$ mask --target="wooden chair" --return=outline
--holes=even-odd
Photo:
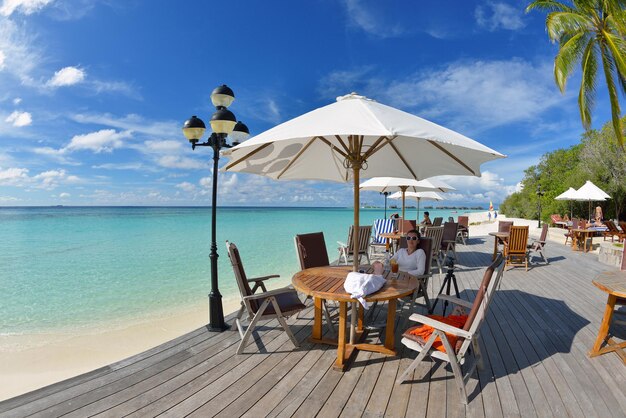
[[[441,248],[441,241],[442,241],[444,226],[429,226],[424,229],[423,237],[431,238],[432,242],[432,258],[436,261],[439,271],[440,278],[443,273],[443,269],[442,262],[439,257],[439,253]],[[435,265],[431,263],[431,268]]]
[[[510,233],[510,228],[514,225],[513,221],[499,221],[498,224],[498,232],[503,232]],[[504,245],[507,240],[507,238],[497,238],[498,250],[500,246],[500,245]]]
[[[462,403],[467,404],[466,382],[473,373],[476,367],[483,367],[478,339],[480,327],[484,321],[488,310],[489,304],[501,282],[505,263],[500,253],[495,261],[487,268],[473,303],[446,295],[438,295],[439,299],[446,300],[464,308],[470,309],[467,320],[462,328],[454,327],[427,316],[416,314],[411,315],[410,320],[433,327],[434,331],[427,341],[409,332],[417,327],[409,328],[403,335],[401,342],[408,348],[419,352],[418,356],[396,381],[402,384],[428,354],[434,359],[445,361],[450,364],[452,369]],[[438,338],[443,344],[445,351],[433,350],[433,344]],[[459,337],[453,348],[445,333]],[[465,367],[465,373],[461,369]]]
[[[258,279],[247,279],[241,260],[239,252],[236,245],[227,241],[228,255],[230,259],[245,309],[240,311],[235,320],[236,325],[242,340],[237,349],[237,355],[242,353],[251,334],[260,320],[276,318],[291,340],[296,348],[299,344],[286,322],[285,318],[306,308],[300,300],[296,291],[289,287],[268,291],[257,294],[250,288],[249,283],[255,281],[255,291],[259,287],[264,288],[263,284],[258,284]],[[244,333],[241,317],[246,310],[248,314],[249,325]]]
[[[467,216],[458,216],[458,221],[457,240],[461,239],[461,241],[465,246],[466,242],[466,239],[469,238],[469,217]]]
[[[375,250],[380,248],[384,250],[389,248],[387,246],[388,240],[385,238],[380,236],[381,234],[394,232],[396,227],[396,221],[393,219],[376,219],[373,227],[374,231],[373,237],[370,244],[370,250],[372,254],[375,254]]]
[[[412,296],[409,308],[409,312],[412,312],[413,307],[417,298],[423,297],[425,302],[424,305],[430,312],[431,305],[427,290],[429,280],[432,276],[431,265],[434,250],[433,241],[430,237],[420,237],[418,248],[423,250],[426,256],[424,274],[417,276],[419,284]],[[437,228],[444,228],[442,227],[434,227]]]
[[[607,230],[601,233],[605,242],[607,237],[611,237],[611,241],[614,241],[615,236],[617,236],[619,242],[623,241],[626,237],[626,231],[620,231],[617,227],[614,222],[610,220],[606,220],[605,223]]]
[[[506,266],[525,266],[526,272],[528,269],[528,252],[527,245],[529,230],[529,226],[512,226],[510,232],[508,241],[504,243],[504,255],[506,262]]]
[[[372,226],[359,226],[359,246],[358,251],[359,263],[363,255],[367,258],[368,264],[371,264],[369,254],[369,250]],[[338,248],[339,254],[338,265],[341,261],[342,256],[346,265],[350,256],[354,257],[353,242],[353,238],[354,226],[351,224],[348,234],[347,244],[338,241]]]
[[[436,217],[433,219],[432,226],[441,226],[443,222],[443,217]]]
[[[450,250],[452,251],[456,260],[456,241],[458,226],[458,224],[453,222],[446,222],[443,226],[443,231],[441,245],[441,255],[444,260]]]
[[[539,253],[547,265],[549,262],[543,251],[544,251],[549,227],[547,223],[544,223],[542,227],[542,231],[539,239],[534,241],[528,246],[529,252],[535,252]],[[530,253],[529,256],[530,258]]]
[[[568,228],[568,232],[564,234],[565,238],[565,242],[564,245],[567,245],[567,243],[569,239],[573,239],[573,234],[572,229],[578,229],[579,227],[579,220],[576,218],[572,218],[572,223],[571,227]]]

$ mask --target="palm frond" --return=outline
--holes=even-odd
[[[586,46],[581,63],[582,71],[582,78],[578,101],[582,122],[585,129],[589,129],[591,125],[591,111],[595,103],[597,72],[596,42],[592,39]]]
[[[612,122],[616,138],[621,147],[623,147],[624,141],[621,120],[621,112],[617,90],[615,85],[614,76],[617,67],[606,45],[601,45],[601,54],[605,78],[610,100],[611,106]]]
[[[607,51],[611,56],[615,66],[618,75],[622,77],[626,76],[626,40],[613,34],[603,30],[602,35],[608,50]]]
[[[563,3],[553,0],[537,0],[529,4],[526,9],[526,13],[527,13],[533,10],[537,10],[549,12],[560,11],[568,11],[572,10],[570,7]]]
[[[568,38],[567,42],[562,43],[558,53],[555,58],[554,71],[555,81],[561,92],[565,91],[566,83],[575,65],[580,59],[587,43],[589,42],[588,36],[583,32],[579,32],[573,36]]]
[[[623,1],[624,5],[620,6],[614,4],[615,0],[613,1],[604,1],[611,6],[606,6],[605,10],[606,16],[606,23],[613,33],[618,33],[622,36],[626,35],[626,11],[624,8],[626,5],[626,0]]]
[[[580,14],[576,12],[553,12],[548,15],[546,19],[546,26],[549,36],[552,41],[557,41],[566,36],[572,36],[581,31],[593,31],[593,23],[589,17]]]

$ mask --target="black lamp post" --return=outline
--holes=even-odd
[[[204,122],[195,116],[184,122],[183,132],[195,151],[196,146],[207,146],[213,149],[212,211],[210,260],[211,264],[211,290],[209,296],[209,331],[224,331],[230,327],[224,321],[222,298],[218,288],[218,257],[216,239],[216,210],[218,167],[219,153],[221,148],[231,148],[247,138],[249,134],[248,128],[241,122],[237,122],[234,114],[226,108],[234,101],[234,93],[229,87],[223,85],[214,89],[211,95],[211,100],[217,111],[212,116],[210,122],[212,132],[206,142],[199,142],[206,129]],[[232,145],[227,143],[227,136],[231,139]]]
[[[538,197],[538,228],[542,227],[541,226],[541,198],[544,194],[545,193],[541,190],[541,186],[539,184],[537,187],[536,193]]]
[[[384,195],[384,217],[386,220],[387,216],[386,214],[387,212],[387,198],[389,194],[389,192],[388,192],[384,191],[386,192],[381,192],[379,193]]]

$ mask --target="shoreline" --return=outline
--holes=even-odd
[[[93,330],[90,334],[73,335],[69,332],[0,336],[0,376],[12,385],[0,385],[0,401],[5,400],[122,360],[147,350],[206,325],[208,321],[208,305],[203,303],[196,306],[176,309],[169,312],[167,316],[146,318],[120,329]],[[481,212],[459,213],[469,216],[470,228],[470,237],[487,236],[489,232],[496,231],[498,220],[507,219],[503,214],[495,220],[488,221],[488,211]],[[239,295],[222,299],[225,314],[235,312],[239,307]],[[539,235],[539,230],[535,221],[513,218],[517,225],[530,225],[530,236]]]

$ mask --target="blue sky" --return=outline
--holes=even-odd
[[[0,205],[210,205],[211,151],[207,147],[192,151],[179,128],[193,113],[207,121],[214,110],[209,100],[213,87],[226,83],[235,91],[236,99],[230,109],[256,134],[301,114],[334,101],[335,97],[354,91],[456,130],[506,155],[507,159],[483,164],[481,178],[451,177],[445,179],[458,190],[448,194],[449,203],[487,205],[490,199],[497,204],[516,188],[526,167],[536,163],[544,152],[578,143],[582,130],[576,103],[578,79],[574,76],[563,96],[553,82],[552,65],[556,47],[548,42],[542,13],[524,14],[525,1],[411,1],[313,0],[307,1],[101,0],[0,0]],[[351,206],[351,185],[319,182],[277,182],[254,175],[219,173],[219,205]],[[609,106],[600,82],[594,126],[599,128],[610,116]],[[361,201],[382,205],[382,198],[375,192],[365,192]]]

